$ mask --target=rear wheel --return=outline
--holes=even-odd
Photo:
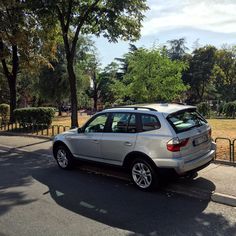
[[[72,169],[74,164],[74,158],[68,148],[62,145],[61,145],[57,147],[56,146],[55,154],[55,158],[60,168],[65,169]]]
[[[158,177],[156,172],[152,165],[147,162],[147,161],[140,158],[138,158],[132,163],[131,168],[131,176],[134,183],[139,189],[147,191],[153,190],[156,187],[158,187],[159,183]]]
[[[189,179],[191,180],[196,178],[198,175],[199,174],[195,171],[191,172],[190,172],[185,175],[184,178]]]

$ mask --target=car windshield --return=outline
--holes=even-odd
[[[193,127],[198,127],[203,125],[207,123],[207,122],[198,112],[191,110],[185,110],[172,114],[170,114],[167,118],[167,119],[171,125],[175,130],[178,133],[186,131],[195,128]]]

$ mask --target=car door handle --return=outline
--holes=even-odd
[[[128,142],[124,142],[125,145],[128,146],[132,146],[132,143]]]
[[[92,141],[95,143],[99,143],[99,141],[95,139]]]

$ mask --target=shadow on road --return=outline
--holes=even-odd
[[[73,171],[64,171],[60,169],[47,159],[27,153],[13,155],[5,154],[0,154],[0,182],[1,198],[7,199],[10,204],[6,207],[0,203],[0,215],[6,213],[13,205],[22,204],[30,204],[23,192],[16,195],[11,192],[4,192],[9,188],[16,186],[30,186],[32,178],[47,186],[49,190],[41,195],[50,194],[53,200],[60,206],[75,213],[102,223],[109,226],[131,231],[130,235],[189,235],[189,231],[193,235],[235,235],[236,229],[236,224],[232,225],[221,214],[209,213],[204,212],[209,202],[168,193],[164,191],[151,193],[143,192],[138,190],[127,182],[116,179],[81,171],[77,169]],[[214,184],[205,179],[200,180],[207,186],[213,186]]]

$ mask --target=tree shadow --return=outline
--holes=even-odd
[[[220,235],[233,235],[236,231],[236,224],[232,225],[221,214],[209,213],[204,212],[208,205],[208,201],[203,201],[169,193],[162,191],[150,193],[137,190],[135,187],[124,181],[119,180],[76,170],[70,172],[61,170],[54,167],[50,167],[41,171],[36,170],[33,174],[33,177],[50,188],[48,192],[57,204],[73,212],[86,217],[110,226],[125,230],[131,231],[130,235],[211,235],[215,234]],[[205,184],[209,186],[214,185],[206,179]]]
[[[33,180],[30,173],[34,168],[38,168],[44,163],[46,163],[46,160],[36,159],[35,158],[31,159],[31,154],[27,158],[24,156],[24,152],[17,152],[19,153],[5,151],[0,153],[0,216],[10,210],[15,206],[29,204],[36,201],[36,199],[29,198],[26,193],[22,192],[22,188],[26,188],[31,186]]]
[[[209,202],[182,196],[164,191],[155,192],[151,193],[139,191],[128,182],[75,169],[74,171],[64,171],[60,169],[51,161],[49,162],[47,158],[36,156],[32,153],[21,153],[13,157],[8,154],[0,154],[0,171],[1,175],[0,182],[0,187],[1,191],[16,186],[30,186],[32,178],[48,187],[48,191],[41,194],[49,194],[58,205],[70,211],[111,227],[115,227],[124,230],[130,231],[130,235],[198,235],[235,235],[236,229],[236,224],[228,221],[223,214],[218,214],[214,213],[214,209],[206,209]],[[27,197],[22,193],[17,195],[13,192],[5,194],[4,191],[0,199],[10,199],[9,205],[4,207],[0,214],[7,212],[10,208],[16,204],[29,204],[32,202],[27,202]],[[214,184],[205,179],[205,185],[211,186]]]

